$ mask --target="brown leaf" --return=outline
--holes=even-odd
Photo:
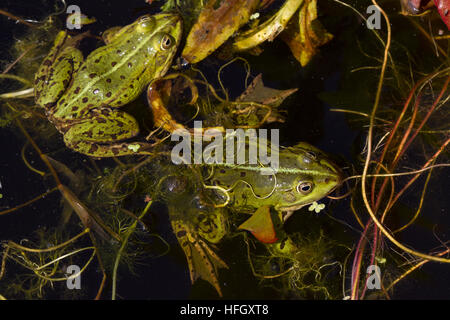
[[[305,0],[298,13],[298,19],[292,19],[288,27],[280,36],[283,41],[290,47],[291,51],[297,60],[304,66],[308,63],[318,50],[317,48],[331,40],[333,36],[324,29],[321,23],[317,19],[317,0]]]
[[[184,59],[191,63],[196,63],[202,60],[209,55],[227,40],[231,36],[244,24],[248,22],[250,16],[259,4],[260,0],[220,0],[220,6],[215,10],[215,6],[218,0],[209,0],[199,16],[197,21],[190,31],[182,55]]]

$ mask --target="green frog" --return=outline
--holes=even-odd
[[[229,212],[248,213],[253,214],[242,226],[257,238],[282,254],[288,254],[296,251],[296,246],[281,229],[282,224],[293,212],[326,196],[341,184],[342,178],[341,170],[320,150],[304,142],[291,147],[282,149],[279,153],[279,167],[276,172],[262,174],[264,168],[258,165],[228,165],[224,164],[204,165],[202,169],[203,177],[193,174],[196,170],[178,166],[173,172],[165,172],[156,189],[163,193],[168,206],[170,218],[174,232],[187,258],[192,283],[199,277],[213,284],[220,296],[222,293],[218,278],[218,268],[228,267],[209,246],[218,243],[227,233],[227,219]],[[271,214],[271,209],[278,213],[275,217]]]
[[[342,180],[341,170],[320,150],[304,142],[302,142],[292,147],[285,148],[279,151],[279,168],[271,173],[270,169],[256,164],[236,165],[219,164],[215,165],[209,179],[211,186],[223,201],[228,201],[230,206],[237,208],[241,211],[253,212],[257,208],[264,206],[270,206],[282,214],[284,222],[293,212],[326,196],[339,186]]]
[[[138,97],[152,80],[162,76],[168,71],[181,39],[182,31],[182,22],[179,15],[164,13],[151,16],[146,14],[129,25],[111,30],[105,38],[106,45],[94,50],[83,62],[83,55],[76,47],[76,40],[62,30],[57,36],[53,47],[48,55],[43,61],[35,77],[35,102],[44,109],[48,118],[64,136],[64,141],[69,148],[89,156],[100,157],[122,156],[139,153],[149,144],[138,142],[129,142],[130,139],[137,136],[140,130],[137,122],[132,116],[119,109]]]

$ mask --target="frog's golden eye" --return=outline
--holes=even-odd
[[[174,43],[174,39],[169,35],[164,35],[162,39],[161,40],[161,48],[162,50],[166,50],[172,47]]]
[[[300,182],[297,186],[297,192],[298,192],[302,194],[307,194],[311,192],[313,188],[313,184],[310,182]]]

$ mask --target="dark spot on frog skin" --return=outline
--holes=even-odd
[[[35,80],[35,84],[37,84],[41,81],[45,80],[45,76],[40,76],[42,77],[37,77]]]
[[[43,64],[43,65],[48,66],[50,66],[52,63],[52,61],[48,59],[44,61]]]
[[[106,97],[111,97],[112,93],[111,92],[107,92],[109,93],[106,93]]]
[[[99,63],[101,58],[101,57],[97,59],[93,62],[95,63]]]
[[[89,153],[93,153],[97,151],[98,149],[98,145],[94,144],[92,144],[90,150],[89,148]]]
[[[122,75],[121,74],[120,79],[124,80],[126,78],[124,77],[126,76]]]
[[[112,148],[111,150],[114,155],[118,155],[120,152],[118,148]]]
[[[104,131],[100,130],[99,132],[98,130],[98,135],[103,135],[104,133]]]
[[[74,92],[76,94],[78,94],[80,92],[81,88],[79,87],[77,87]]]
[[[240,172],[240,176],[243,177],[247,176],[246,175],[246,172]]]
[[[283,240],[280,245],[280,249],[282,250],[285,246],[286,239],[283,239]]]
[[[81,142],[78,141],[72,144],[70,144],[70,147],[73,149],[78,149],[79,143]]]
[[[93,104],[87,104],[89,105],[86,107],[91,108],[95,105]]]
[[[132,67],[132,63],[130,61],[128,64],[128,67],[132,68],[130,67]]]
[[[120,54],[122,52],[119,48],[116,52],[118,54]]]
[[[117,121],[117,126],[121,128],[123,127],[123,123],[119,121]]]
[[[92,138],[93,134],[91,130],[90,130],[86,132],[85,131],[85,136],[86,136],[90,138]]]
[[[116,62],[112,62],[111,65],[113,67],[118,63]]]
[[[86,103],[88,100],[87,96],[86,98],[85,96],[82,100],[83,103]]]
[[[54,104],[50,102],[50,103],[45,104],[44,106],[45,108],[49,108]]]
[[[79,108],[77,106],[73,106],[71,110],[74,112],[76,112]]]
[[[106,82],[111,83],[111,79],[109,77],[108,79],[107,77]]]
[[[63,81],[63,86],[66,87],[67,87],[68,83],[70,82],[68,81],[70,80],[66,79],[64,80]]]
[[[89,73],[89,76],[91,79],[97,76],[96,75],[95,73],[91,73],[90,75]]]
[[[131,89],[134,89],[134,85],[132,83],[130,86]]]
[[[98,118],[97,121],[99,123],[106,123],[107,121],[106,120],[102,118]]]
[[[102,115],[109,116],[110,114],[110,110],[108,109],[102,109],[101,112]]]
[[[177,232],[176,236],[182,238],[180,237],[184,237],[186,235],[186,231],[182,230],[182,231]]]

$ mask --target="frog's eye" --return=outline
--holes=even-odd
[[[155,20],[152,16],[148,15],[143,15],[139,20],[139,28],[143,31],[147,31],[152,30],[155,24]]]
[[[311,151],[308,151],[306,152],[309,157],[315,160],[317,157],[316,153],[315,153]]]
[[[161,48],[162,50],[166,50],[172,47],[174,43],[174,40],[172,36],[168,35],[164,35],[161,40]]]
[[[302,194],[307,194],[311,192],[313,188],[313,186],[311,182],[300,182],[297,186],[297,192],[301,193]]]

